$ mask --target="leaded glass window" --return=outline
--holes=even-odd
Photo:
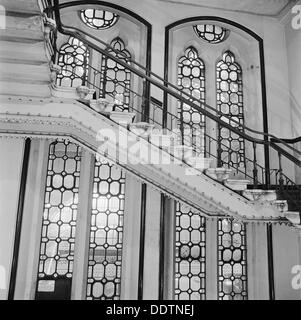
[[[104,161],[99,160],[95,162],[93,185],[91,222],[89,252],[87,290],[87,300],[118,300],[120,296],[121,271],[122,255],[123,223],[125,183],[125,177],[122,171],[118,168],[109,164]]]
[[[222,60],[217,63],[217,109],[221,114],[220,118],[226,122],[230,123],[234,127],[242,131],[243,131],[244,119],[243,92],[242,70],[239,64],[235,60],[234,54],[227,50],[223,55]],[[235,168],[245,167],[245,140],[240,136],[223,127],[219,126],[218,129],[218,135],[219,143],[218,147],[219,159],[221,162],[221,166],[225,164]],[[224,115],[236,121],[236,123],[228,120]]]
[[[212,44],[216,44],[220,43],[224,41],[228,38],[230,31],[225,28],[221,27],[217,25],[207,24],[199,24],[201,25],[197,25],[193,26],[193,28],[198,37],[207,42]]]
[[[192,96],[190,100],[194,100],[200,104],[205,103],[205,66],[203,62],[199,57],[197,50],[192,47],[188,47],[183,55],[178,62],[178,87],[184,92]],[[180,103],[179,106],[178,112],[180,119],[179,126],[182,132],[182,143],[189,146],[193,145],[196,146],[195,151],[202,154],[204,150],[205,117],[196,110],[184,103]]]
[[[205,300],[205,256],[206,244],[205,235],[206,222],[205,218],[178,203],[176,210],[176,241],[175,264],[175,296],[176,300]]]
[[[103,10],[91,9],[85,9],[87,10],[82,10],[80,11],[80,15],[82,20],[87,26],[92,28],[95,29],[101,29],[101,30],[110,28],[116,24],[119,18],[120,17],[116,14],[112,12]]]
[[[247,256],[246,229],[245,224],[231,219],[220,219],[218,222],[218,299],[223,300],[247,300]]]
[[[81,155],[81,148],[72,143],[66,141],[64,142],[54,142],[50,144],[49,152],[43,215],[39,262],[37,288],[37,293],[55,292],[58,281],[65,286],[65,291],[72,289],[70,285],[72,277],[74,258],[74,248],[78,202]],[[69,291],[67,295],[71,296]]]
[[[102,65],[101,70],[102,70],[101,91],[102,96],[106,98],[110,101],[115,103],[115,110],[120,111],[129,110],[130,98],[131,74],[129,70],[124,67],[113,60],[103,55]],[[125,45],[122,39],[118,37],[113,40],[110,44],[111,47],[120,52],[116,53],[112,49],[108,48],[107,51],[111,54],[115,56],[123,62],[130,63],[131,55],[129,51],[125,47]]]
[[[77,87],[86,83],[88,75],[89,53],[88,49],[83,43],[74,37],[70,37],[67,43],[62,46],[59,52],[58,59],[58,64],[61,68],[61,72],[57,76],[57,80],[56,82],[58,86]]]

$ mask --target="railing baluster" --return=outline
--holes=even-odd
[[[258,186],[258,177],[257,160],[257,156],[256,152],[257,154],[256,144],[257,143],[253,142],[253,180],[254,188],[257,188]]]
[[[149,117],[146,109],[147,107],[146,101],[147,97],[146,98],[147,90],[147,84],[146,79],[143,79],[142,81],[143,85],[142,100],[142,107],[141,105],[142,113],[142,118],[141,120],[145,122],[149,122]]]
[[[184,145],[184,127],[183,112],[183,103],[181,100],[180,107],[180,128],[181,140],[181,144]]]
[[[279,168],[279,185],[281,190],[283,190],[284,182],[283,172],[282,167],[282,161],[281,154],[282,153],[278,152]]]

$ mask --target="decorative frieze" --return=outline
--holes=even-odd
[[[211,164],[213,160],[212,158],[207,158],[200,156],[192,156],[186,160],[186,163],[199,170],[202,171],[209,169]]]

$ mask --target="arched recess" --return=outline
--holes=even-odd
[[[66,1],[58,5],[58,9],[61,10],[78,6],[83,6],[88,7],[91,5],[96,6],[100,9],[108,9],[106,8],[112,9],[118,13],[122,14],[132,21],[136,21],[140,23],[145,26],[146,30],[146,51],[145,49],[146,55],[146,62],[145,64],[147,69],[151,69],[151,52],[152,30],[152,25],[146,20],[142,17],[136,13],[128,9],[123,7],[116,4],[105,1],[91,0],[86,0],[84,1]]]
[[[230,30],[250,38],[257,43],[258,51],[260,74],[260,92],[262,120],[262,132],[268,133],[267,101],[266,92],[265,62],[264,59],[264,46],[263,39],[253,31],[241,24],[227,19],[215,16],[196,16],[179,20],[172,23],[165,27],[165,41],[164,64],[164,78],[166,81],[173,82],[170,78],[171,70],[171,65],[170,56],[172,52],[171,47],[171,41],[173,37],[173,31],[186,26],[192,26],[199,23],[207,23],[218,24]],[[265,148],[264,153],[264,163],[266,170],[266,181],[269,181],[268,173],[269,169],[269,155],[268,148]],[[163,105],[167,107],[167,95],[165,95]]]
[[[135,39],[135,47],[136,51],[139,50],[139,54],[133,50],[132,46],[130,43],[127,48],[132,53],[132,57],[138,62],[143,65],[149,70],[151,69],[151,54],[152,32],[152,25],[146,20],[136,13],[119,5],[105,1],[90,0],[84,1],[73,1],[63,0],[62,2],[54,1],[55,7],[60,11],[60,15],[55,17],[58,21],[66,26],[78,26],[75,24],[80,22],[80,14],[74,14],[75,20],[70,23],[65,23],[64,16],[66,13],[77,12],[80,10],[90,8],[92,9],[107,10],[120,16],[120,20],[126,20],[141,29],[140,39]],[[128,41],[132,35],[131,32],[127,32],[121,28],[117,28],[119,21],[114,26],[108,30],[101,30],[102,35],[106,35],[103,40],[109,44],[114,38],[119,37],[124,41]],[[85,31],[95,34],[98,30],[82,25]],[[149,101],[150,91],[149,84],[147,84],[145,90],[146,101]],[[148,105],[146,105],[146,113],[148,109]],[[58,43],[58,47],[60,47],[60,43]],[[141,90],[140,85],[139,86],[139,90]]]

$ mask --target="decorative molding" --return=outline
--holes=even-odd
[[[13,136],[18,135],[29,137],[35,137],[55,139],[66,139],[76,143],[95,154],[99,152],[98,148],[97,133],[99,129],[110,129],[122,135],[129,135],[132,141],[139,141],[143,147],[163,157],[174,159],[170,154],[136,135],[88,107],[79,103],[60,99],[28,99],[24,98],[14,99],[8,97],[5,103],[3,100],[0,109],[0,130],[4,135]],[[228,214],[240,220],[255,220],[278,221],[283,218],[283,214],[272,205],[264,203],[254,204],[220,184],[215,182],[200,172],[197,176],[185,176],[185,170],[191,166],[183,163],[169,164],[145,164],[142,160],[139,164],[126,163],[112,154],[102,152],[101,155],[107,158],[138,179],[151,185],[157,190],[180,202],[189,206],[198,211],[200,207],[204,216],[220,217]],[[119,157],[129,157],[131,145],[126,146],[120,145],[119,152]],[[116,148],[115,142],[108,140],[108,147]]]

